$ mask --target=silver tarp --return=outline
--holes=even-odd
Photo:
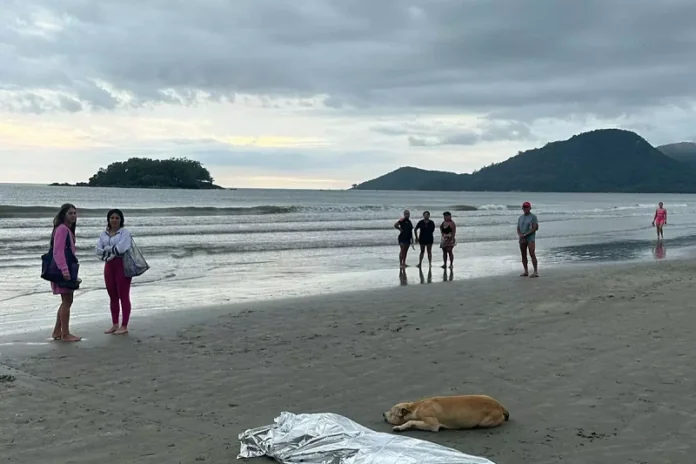
[[[247,430],[239,435],[241,446],[237,459],[267,456],[273,458],[281,463],[330,464],[495,464],[487,459],[465,454],[453,449],[430,442],[395,434],[376,432],[360,425],[345,417],[333,413],[301,414],[296,415],[289,412],[283,412],[275,419],[274,424]]]

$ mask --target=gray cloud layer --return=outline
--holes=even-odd
[[[406,108],[461,111],[488,111],[497,116],[530,121],[537,117],[572,113],[614,116],[665,103],[680,103],[696,100],[696,26],[696,0],[584,0],[575,2],[555,0],[411,0],[298,0],[290,3],[273,0],[101,0],[1,0],[0,15],[0,109],[39,112],[51,110],[78,111],[87,106],[107,110],[123,105],[140,105],[160,101],[189,104],[203,98],[233,98],[236,93],[281,96],[328,95],[327,106],[340,109],[346,105],[400,111]],[[467,144],[480,139],[482,134],[458,134],[437,143]],[[59,92],[48,96],[42,89]]]

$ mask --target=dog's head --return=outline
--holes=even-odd
[[[386,422],[393,425],[402,425],[407,422],[410,418],[412,411],[412,403],[399,403],[395,405],[387,411],[382,414]]]

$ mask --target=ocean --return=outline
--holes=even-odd
[[[77,246],[83,288],[76,294],[72,317],[75,322],[103,321],[105,327],[110,325],[108,302],[102,275],[103,264],[94,251],[98,235],[105,227],[107,210],[116,206],[124,211],[127,226],[152,268],[144,275],[134,279],[132,327],[137,330],[138,317],[157,312],[173,312],[203,306],[405,285],[417,285],[505,274],[521,270],[515,231],[522,201],[531,201],[540,222],[537,244],[542,276],[560,266],[671,258],[688,254],[696,244],[696,195],[445,192],[374,192],[370,191],[234,190],[197,191],[66,187],[0,184],[0,335],[53,326],[58,298],[51,294],[49,283],[40,279],[40,256],[47,251],[53,217],[62,203],[69,202],[78,207]],[[441,252],[435,245],[433,270],[417,270],[417,252],[410,251],[406,273],[399,273],[396,222],[405,207],[411,210],[412,219],[418,220],[424,210],[429,210],[438,226],[445,209],[451,211],[458,228],[454,271],[443,270]],[[657,202],[662,201],[670,213],[663,246],[657,246],[652,219]]]

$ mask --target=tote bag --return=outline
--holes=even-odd
[[[123,256],[124,271],[125,277],[135,277],[144,274],[150,267],[132,237],[131,238],[131,246]]]
[[[51,239],[50,247],[47,253],[41,256],[42,262],[41,278],[48,281],[56,283],[61,283],[65,281],[62,272],[58,267],[53,256],[54,246],[53,235]],[[79,263],[70,246],[70,233],[66,237],[64,252],[66,257],[66,262],[68,266],[71,277],[71,280],[76,280],[78,275],[79,267]]]

